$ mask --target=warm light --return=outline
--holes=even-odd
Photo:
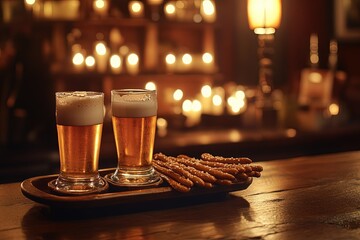
[[[311,64],[315,66],[319,64],[318,46],[318,35],[316,34],[311,34],[310,39],[310,60]]]
[[[227,102],[231,109],[233,113],[238,113],[244,108],[245,104],[245,103],[244,99],[240,99],[236,97],[232,96],[228,98]]]
[[[215,14],[215,7],[212,1],[208,0],[203,0],[202,4],[203,12],[206,15],[211,15]]]
[[[245,99],[245,92],[243,90],[239,90],[235,92],[235,97],[238,99]]]
[[[97,43],[95,49],[97,54],[100,55],[106,55],[107,50],[105,44],[100,42],[101,43]]]
[[[200,12],[200,18],[201,18],[206,22],[214,22],[216,19],[216,13],[215,2],[212,0],[203,0],[201,1]]]
[[[145,86],[145,89],[150,90],[156,90],[156,84],[153,82],[147,82]]]
[[[243,138],[241,134],[242,133],[237,132],[239,131],[234,129],[230,131],[228,136],[229,136],[230,141],[233,142],[238,142]]]
[[[133,53],[132,53],[127,56],[126,64],[127,70],[128,73],[134,75],[138,74],[139,70],[139,58],[137,54]]]
[[[157,133],[160,137],[165,137],[167,134],[167,128],[168,124],[166,119],[162,118],[159,117],[156,122],[158,130]]]
[[[130,65],[134,65],[138,64],[139,60],[139,57],[134,53],[132,53],[128,55],[127,61]]]
[[[319,56],[316,54],[311,54],[310,57],[310,61],[313,65],[314,63],[314,65],[319,63]]]
[[[189,54],[187,53],[183,55],[182,60],[185,65],[188,65],[192,63],[192,56]]]
[[[281,19],[281,0],[248,0],[248,15],[249,25],[250,29],[253,29],[256,34],[271,34],[275,33],[275,29],[279,27]]]
[[[331,115],[338,115],[339,113],[339,111],[340,109],[338,104],[333,103],[329,105],[329,111]]]
[[[297,132],[295,129],[290,128],[286,130],[286,134],[288,138],[289,136],[291,138],[296,136]]]
[[[124,56],[128,54],[130,50],[128,49],[130,48],[125,45],[124,45],[120,47],[119,50],[120,55],[123,55]]]
[[[110,64],[112,68],[120,68],[121,64],[121,59],[119,55],[112,55],[110,59]]]
[[[94,0],[93,3],[93,8],[94,12],[102,16],[106,16],[108,13],[109,3],[108,5],[108,0]]]
[[[178,89],[174,91],[173,96],[174,100],[176,101],[180,101],[183,97],[183,91],[180,89]]]
[[[176,62],[176,58],[174,54],[167,54],[165,59],[166,63],[171,65],[175,63]]]
[[[246,96],[244,91],[242,90],[236,90],[227,100],[227,107],[230,114],[238,114],[245,111],[246,109]]]
[[[158,118],[157,121],[157,127],[162,129],[167,128],[168,124],[166,120],[167,119],[162,118]]]
[[[202,20],[203,19],[201,15],[199,14],[194,14],[193,19],[194,22],[196,23],[200,23]]]
[[[159,5],[164,1],[162,0],[148,0],[148,3],[151,5]]]
[[[222,100],[221,96],[216,94],[216,95],[213,96],[212,101],[215,106],[220,106],[222,104]]]
[[[37,0],[25,0],[25,3],[28,5],[34,5],[36,1]]]
[[[322,80],[322,76],[321,74],[316,72],[313,72],[309,74],[309,78],[310,82],[315,83],[320,83]]]
[[[203,97],[208,98],[212,95],[212,90],[210,86],[208,85],[204,85],[201,89],[201,93]]]
[[[182,105],[183,112],[190,112],[192,109],[192,101],[188,99],[184,101]]]
[[[79,65],[83,64],[84,60],[84,58],[83,54],[79,53],[76,53],[73,57],[72,61],[74,65]]]
[[[227,99],[227,102],[230,107],[231,106],[235,105],[236,99],[235,97],[231,96]]]
[[[192,110],[196,112],[200,112],[202,108],[202,105],[200,101],[198,100],[194,100],[192,103]]]
[[[131,9],[134,13],[138,13],[142,11],[142,5],[139,3],[141,2],[135,1],[131,4]]]
[[[184,1],[180,0],[178,0],[178,2],[177,0],[175,4],[176,8],[181,9],[183,9],[185,6]]]
[[[175,14],[176,9],[174,4],[172,3],[167,3],[165,6],[165,13],[169,15],[171,15]]]
[[[87,56],[85,59],[85,63],[87,67],[93,67],[95,64],[95,58],[92,56]]]
[[[202,56],[202,58],[203,62],[208,64],[212,62],[213,62],[213,58],[212,54],[208,53],[204,53]]]
[[[105,1],[103,0],[96,0],[94,4],[96,8],[101,9],[105,7]]]

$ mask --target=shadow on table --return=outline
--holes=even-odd
[[[204,224],[208,226],[208,231],[214,231],[221,234],[225,227],[229,231],[233,231],[236,226],[232,223],[239,222],[243,217],[248,221],[253,221],[251,216],[250,205],[246,199],[228,194],[219,194],[212,196],[206,196],[206,198],[187,198],[168,201],[152,202],[138,206],[126,206],[83,209],[79,210],[71,209],[50,208],[42,205],[36,205],[27,212],[22,221],[22,228],[24,233],[28,239],[40,238],[41,239],[71,239],[71,237],[91,238],[96,239],[106,236],[113,238],[125,238],[137,236],[142,236],[150,234],[156,234],[157,236],[171,232],[175,234],[183,234],[185,238],[187,233],[180,233],[182,226],[186,229],[190,226],[202,225]]]

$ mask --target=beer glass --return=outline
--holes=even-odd
[[[59,192],[69,194],[82,194],[98,192],[105,190],[108,186],[107,182],[98,174],[98,164],[102,132],[104,115],[104,94],[100,92],[83,92],[78,91],[74,92],[56,92],[56,119],[60,161],[60,173],[57,179],[50,182],[49,187]]]
[[[152,165],[153,151],[156,130],[157,108],[157,97],[156,90],[134,89],[111,90],[112,123],[118,158],[118,165],[115,172],[104,177],[111,183],[120,186],[144,186],[155,185],[161,182],[161,178],[154,169]]]

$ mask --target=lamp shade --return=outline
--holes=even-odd
[[[249,27],[254,30],[258,34],[270,34],[275,32],[275,29],[279,27],[281,19],[281,0],[247,0],[248,7],[247,5],[248,15]]]

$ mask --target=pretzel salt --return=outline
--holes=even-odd
[[[201,159],[208,161],[219,162],[225,163],[240,164],[247,164],[252,163],[252,160],[248,158],[243,157],[237,158],[232,157],[228,158],[223,157],[219,156],[214,156],[209,153],[204,153],[202,154],[201,155]]]
[[[243,172],[245,171],[244,167],[240,164],[232,164],[219,162],[203,160],[201,159],[196,159],[198,163],[209,166],[210,167],[217,168],[217,169],[222,171],[233,175],[238,173],[239,172]],[[176,157],[179,158],[192,159],[192,158],[186,155],[181,154]]]

